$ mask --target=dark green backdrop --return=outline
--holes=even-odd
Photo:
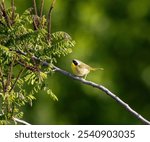
[[[87,78],[88,79],[103,85],[109,89],[130,105],[135,110],[146,118],[150,120],[150,1],[148,0],[104,0],[57,0],[52,14],[52,31],[64,31],[70,34],[76,42],[76,45],[71,54],[65,57],[61,57],[58,61],[57,66],[70,72],[70,64],[72,59],[75,58],[79,59],[95,67],[103,67],[105,71],[98,71],[90,74]],[[24,109],[24,119],[30,123],[35,124],[142,124],[140,121],[104,93],[88,86],[86,86],[79,82],[58,73],[56,73],[51,77],[49,77],[49,86],[57,96],[59,100],[58,102],[54,101],[48,96],[41,91],[37,96],[37,100],[33,102],[33,107],[27,106]],[[32,7],[32,0],[15,0],[17,11],[21,13],[27,8]],[[50,5],[51,0],[45,0],[45,13],[47,13]],[[9,0],[5,0],[9,5]]]

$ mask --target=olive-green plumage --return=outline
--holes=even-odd
[[[81,77],[85,77],[85,79],[89,72],[90,74],[90,71],[94,71],[99,69],[103,70],[103,68],[93,68],[86,64],[76,59],[73,59],[72,62],[71,67],[74,75],[75,74],[77,76]]]

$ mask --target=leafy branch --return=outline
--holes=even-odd
[[[59,57],[64,56],[72,52],[72,48],[75,44],[71,37],[68,33],[61,31],[57,31],[52,34],[50,28],[51,22],[51,18],[46,19],[43,13],[44,0],[41,1],[40,14],[38,15],[36,0],[33,0],[33,8],[30,8],[24,11],[23,15],[19,15],[15,10],[14,0],[11,0],[11,6],[8,10],[6,7],[4,1],[0,2],[0,64],[0,102],[2,102],[0,106],[0,124],[8,124],[12,123],[12,120],[15,124],[23,117],[23,113],[21,110],[22,106],[26,105],[28,103],[32,106],[32,101],[36,99],[34,95],[38,93],[42,90],[46,92],[54,100],[58,100],[57,98],[47,84],[45,83],[47,79],[47,73],[52,72],[52,67]],[[50,9],[54,8],[54,0],[52,0],[52,5],[51,3]],[[48,62],[49,64],[48,66],[44,66],[44,62]],[[50,39],[46,38],[49,34]],[[51,15],[51,9],[50,12],[48,15]]]

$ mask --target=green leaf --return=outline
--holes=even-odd
[[[51,89],[48,89],[47,92],[48,96],[49,94],[50,96],[54,101],[58,101],[58,100],[57,96],[53,93]]]

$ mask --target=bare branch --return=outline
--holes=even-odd
[[[36,2],[37,1],[33,0],[33,4],[34,12],[36,16],[38,15],[37,11],[37,7]]]
[[[25,125],[32,125],[27,122],[23,120],[21,120],[17,118],[12,117],[14,118],[12,119],[16,122],[18,122]]]
[[[142,116],[134,110],[126,103],[123,101],[117,96],[109,90],[103,86],[90,81],[88,81],[82,78],[75,76],[70,73],[63,70],[55,66],[54,65],[54,70],[63,74],[72,78],[81,82],[85,84],[96,88],[104,92],[109,96],[119,103],[119,104],[125,108],[126,108],[127,111],[131,113],[137,118],[143,122],[145,124],[146,124],[150,125],[150,122],[147,120]]]
[[[42,0],[41,4],[40,13],[40,17],[42,17],[43,13],[44,1],[45,0]]]
[[[37,30],[39,25],[39,22],[37,8],[36,2],[37,1],[33,0],[33,7],[34,11],[33,20],[33,25],[35,30]]]
[[[5,5],[3,0],[0,4],[0,9],[2,13],[2,15],[5,19],[6,22],[9,28],[11,26],[9,17],[7,13],[6,14],[6,10]]]
[[[48,41],[52,40],[51,39],[51,16],[52,10],[54,7],[54,3],[55,5],[56,0],[53,0],[49,10],[47,19],[48,23]]]

